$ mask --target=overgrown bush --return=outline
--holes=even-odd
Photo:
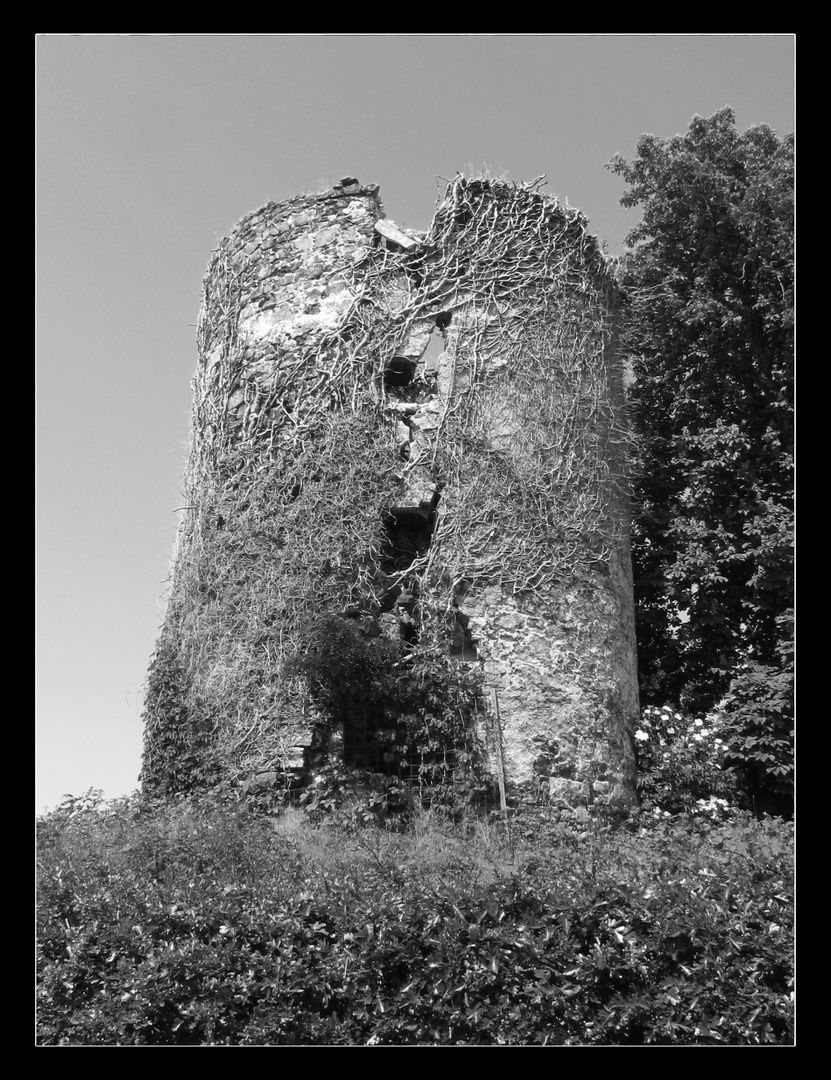
[[[720,822],[705,817],[636,815],[624,828],[559,826],[544,807],[515,817],[509,835],[503,825],[472,817],[458,826],[431,813],[415,814],[406,833],[373,827],[314,825],[299,810],[287,811],[276,820],[250,816],[242,807],[184,799],[165,808],[130,799],[107,805],[92,795],[59,808],[40,822],[38,1040],[43,1045],[600,1045],[646,1044],[773,1045],[791,1041],[792,835],[789,824],[736,812]]]
[[[318,740],[329,749],[334,731],[343,739],[340,757],[346,768],[367,770],[410,783],[422,797],[435,804],[465,805],[485,799],[488,789],[477,732],[477,717],[483,709],[480,674],[451,660],[445,641],[431,641],[429,635],[413,646],[382,636],[375,620],[326,616],[307,624],[303,635],[304,651],[285,667],[290,675],[302,675],[325,721]],[[338,755],[330,755],[329,767],[318,779],[318,787],[330,800],[343,785],[343,768],[338,765]]]
[[[734,807],[791,818],[793,811],[793,735],[791,709],[792,672],[773,672],[769,667],[748,663],[719,709],[701,719],[665,706],[647,706],[642,710],[640,727],[635,734],[639,770],[638,790],[643,807],[665,814],[709,810],[714,813]]]
[[[635,732],[638,760],[638,791],[644,808],[670,814],[695,811],[706,805],[725,808],[736,804],[738,795],[735,777],[727,771],[725,757],[726,745],[721,721],[714,714],[705,719],[695,718],[666,706],[647,706],[642,711],[640,728]]]

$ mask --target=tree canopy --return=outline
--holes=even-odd
[[[793,374],[793,135],[782,138],[764,124],[739,133],[732,108],[724,108],[709,118],[694,117],[686,133],[666,140],[644,134],[631,161],[616,156],[607,166],[629,184],[621,204],[642,207],[642,221],[630,232],[621,275],[625,315],[622,340],[635,376],[629,401],[639,441],[636,513],[633,536],[642,696],[647,703],[673,702],[706,711],[727,696],[725,707],[743,715],[741,745],[766,777],[788,774],[789,647],[792,603]],[[776,681],[774,700],[754,707],[749,682],[758,687]]]

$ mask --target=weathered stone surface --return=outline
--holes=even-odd
[[[549,799],[554,800],[561,800],[570,805],[587,801],[587,785],[583,782],[556,777],[550,777],[549,782]]]

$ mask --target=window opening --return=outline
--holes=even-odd
[[[384,524],[385,538],[383,568],[387,573],[394,573],[408,569],[417,558],[428,550],[431,536],[433,511],[431,503],[415,507],[394,507],[385,515]]]
[[[414,377],[417,361],[408,357],[394,356],[386,365],[383,375],[385,387],[396,389],[409,386]]]
[[[469,629],[469,617],[457,610],[453,614],[452,634],[450,652],[451,657],[460,662],[476,662],[479,658],[475,641]]]
[[[445,348],[445,338],[438,320],[443,316],[439,316],[436,320],[436,327],[431,332],[427,346],[420,359],[420,367],[424,379],[429,382],[436,377],[439,365],[439,359]],[[443,325],[449,324],[449,314],[446,321]]]

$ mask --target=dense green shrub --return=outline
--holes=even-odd
[[[639,769],[638,790],[643,808],[667,814],[724,809],[735,804],[738,797],[736,778],[726,768],[726,746],[722,720],[712,714],[703,720],[667,707],[646,706],[642,711],[640,727],[635,733]]]
[[[559,826],[545,807],[515,817],[509,836],[503,826],[472,818],[458,826],[433,814],[414,816],[406,833],[373,827],[315,826],[298,810],[274,819],[250,816],[242,806],[183,800],[164,809],[129,800],[107,805],[91,796],[63,806],[40,822],[38,1038],[42,1045],[463,1045],[782,1044],[791,1041],[792,838],[789,824],[735,812],[717,822],[699,814],[656,818],[643,812],[621,828]]]
[[[749,809],[756,813],[775,813],[790,819],[793,812],[793,784],[792,721],[788,704],[792,688],[792,672],[772,672],[767,666],[747,664],[742,675],[734,683],[729,697],[718,710],[700,719],[667,707],[646,706],[642,711],[640,727],[635,733],[639,771],[638,790],[642,807],[666,814],[685,812],[726,812],[731,808]]]
[[[732,683],[724,708],[725,762],[736,774],[748,804],[756,809],[789,817],[793,812],[794,782],[794,665],[793,631],[792,625],[783,634],[776,663],[746,662]],[[780,624],[793,624],[793,610],[776,621]]]
[[[345,785],[347,770],[362,770],[409,782],[434,804],[462,805],[483,800],[489,790],[477,737],[477,715],[483,710],[481,674],[451,660],[445,640],[431,640],[430,634],[414,645],[382,636],[376,620],[325,615],[305,625],[302,652],[284,667],[287,673],[303,677],[324,720],[317,738],[329,750],[334,733],[338,733],[344,742],[339,754],[330,756],[328,767],[317,778],[317,788],[329,803]]]

